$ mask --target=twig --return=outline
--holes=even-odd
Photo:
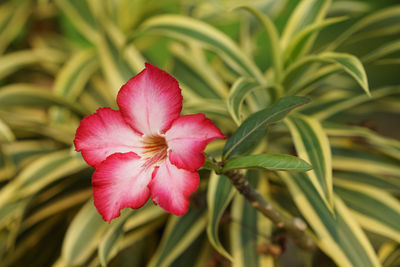
[[[306,223],[302,219],[298,218],[289,218],[273,207],[273,205],[265,200],[260,194],[247,180],[243,174],[239,171],[230,171],[223,174],[228,177],[231,182],[242,195],[249,201],[251,205],[259,211],[266,217],[270,219],[278,228],[284,228],[292,238],[296,245],[304,249],[311,250],[315,250],[315,244],[311,237],[306,234],[305,231],[307,227]]]

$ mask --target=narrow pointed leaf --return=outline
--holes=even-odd
[[[384,191],[368,185],[361,185],[357,183],[352,183],[351,181],[341,182],[336,181],[334,185],[335,192],[339,195],[350,209],[356,219],[362,227],[372,232],[377,233],[395,241],[400,242],[400,224],[398,223],[400,220],[400,202],[395,197]]]
[[[242,108],[243,102],[247,95],[254,90],[261,88],[258,83],[249,80],[241,77],[232,85],[227,103],[228,110],[234,121],[235,121],[239,126],[243,119]]]
[[[338,266],[351,266],[378,267],[380,264],[372,246],[363,231],[346,206],[340,198],[336,196],[334,198],[335,214],[332,214],[331,210],[327,207],[324,200],[306,175],[306,173],[292,173],[282,172],[280,174],[290,191],[298,208],[304,217],[311,226],[316,235],[318,240],[317,244],[329,257],[333,259]]]
[[[298,171],[307,171],[313,169],[310,165],[303,160],[294,156],[289,155],[267,154],[261,154],[257,155],[253,155],[238,157],[231,160],[227,162],[222,171],[225,172],[236,169],[262,168],[264,169],[273,170]]]
[[[289,43],[301,30],[314,23],[316,23],[322,20],[326,13],[331,1],[327,0],[306,0],[300,2],[296,7],[294,11],[291,15],[287,24],[284,29],[284,31],[281,40],[282,47],[284,48],[289,45]]]
[[[95,250],[108,224],[102,220],[101,216],[95,208],[92,200],[89,200],[83,207],[75,217],[67,230],[64,240],[61,255],[62,261],[66,266],[82,265],[86,262]]]
[[[344,71],[354,78],[367,94],[370,95],[369,87],[366,73],[362,64],[358,58],[349,54],[332,52],[326,52],[319,55],[321,58],[338,64],[342,67]]]
[[[297,115],[293,115],[288,117],[285,121],[289,128],[295,145],[298,156],[310,163],[313,169],[305,174],[310,180],[316,189],[320,193],[321,198],[325,200],[328,207],[333,208],[332,166],[330,146],[329,141],[323,129],[318,121],[310,117]]]
[[[259,82],[264,83],[265,79],[260,71],[257,67],[240,49],[228,36],[211,26],[199,20],[194,19],[178,15],[159,15],[161,16],[154,17],[146,21],[142,25],[142,30],[152,30],[167,34],[169,36],[185,41],[193,40],[216,52],[222,56],[230,66],[242,75],[255,78]]]
[[[207,194],[208,216],[207,233],[209,241],[218,252],[225,257],[232,260],[231,256],[222,245],[219,239],[218,231],[221,218],[223,213],[230,202],[235,192],[233,185],[229,182],[228,178],[222,175],[220,176],[212,172],[208,188]]]
[[[55,95],[49,91],[37,86],[29,85],[24,85],[14,84],[1,88],[0,93],[0,105],[3,107],[19,106],[26,107],[44,107],[59,106],[64,107],[78,114],[83,115],[87,115],[88,111],[84,108],[77,104],[66,100],[62,98]]]
[[[226,159],[234,155],[239,155],[243,154],[253,147],[266,133],[266,128],[269,124],[277,122],[281,120],[293,109],[305,104],[309,101],[307,98],[295,96],[280,98],[277,102],[270,107],[259,111],[253,114],[246,119],[239,128],[227,141],[223,151],[223,157]]]
[[[156,252],[150,262],[148,266],[160,266],[164,267],[170,266],[173,261],[190,246],[205,229],[206,225],[206,215],[202,209],[192,209],[182,217],[170,217],[170,221],[169,221],[161,242]]]

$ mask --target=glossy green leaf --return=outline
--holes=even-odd
[[[270,107],[259,111],[253,114],[246,119],[235,133],[227,140],[223,153],[223,157],[226,159],[234,155],[239,155],[243,154],[253,147],[266,133],[266,128],[269,124],[277,122],[282,119],[293,109],[305,104],[309,101],[307,98],[295,96],[285,97],[280,99]]]
[[[261,168],[271,170],[299,171],[307,171],[313,169],[310,165],[303,160],[294,156],[289,155],[267,154],[260,154],[258,155],[253,155],[238,157],[231,160],[227,162],[222,171],[225,172],[232,170],[238,169]]]
[[[310,117],[296,115],[292,115],[285,119],[285,121],[290,130],[292,137],[298,156],[310,163],[314,170],[305,173],[321,196],[326,202],[327,206],[333,209],[333,199],[332,176],[331,154],[329,141],[323,129],[318,121]]]
[[[216,52],[224,58],[227,64],[243,75],[254,78],[261,83],[265,83],[264,77],[260,71],[255,65],[240,49],[228,36],[209,25],[199,20],[177,15],[159,15],[161,16],[154,17],[146,21],[142,24],[142,30],[147,31],[152,30],[167,34],[169,36],[186,41],[193,40]]]
[[[163,238],[156,252],[152,258],[148,266],[168,266],[188,247],[192,244],[201,233],[205,230],[207,219],[206,215],[202,209],[192,209],[182,217],[171,217],[164,234],[163,233]]]
[[[350,209],[361,226],[369,231],[377,233],[395,241],[400,242],[400,225],[396,222],[400,222],[400,202],[394,197],[388,193],[368,185],[361,185],[358,183],[353,183],[350,181],[341,181],[335,180],[335,184],[334,190],[343,200]]]
[[[232,260],[231,256],[225,249],[222,245],[219,239],[218,231],[221,218],[223,213],[230,202],[233,196],[236,191],[226,176],[222,175],[220,176],[214,173],[212,173],[209,181],[207,194],[208,216],[207,233],[209,241],[218,252],[225,257]]]
[[[334,201],[335,210],[334,213],[328,208],[325,201],[305,173],[289,173],[285,172],[280,174],[287,185],[299,210],[315,232],[319,240],[317,244],[326,254],[334,260],[337,265],[342,266],[371,266],[378,267],[380,264],[372,246],[363,231],[346,206],[339,197],[335,196]]]

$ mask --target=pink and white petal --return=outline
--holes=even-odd
[[[150,196],[150,192],[148,185],[151,180],[153,169],[145,169],[141,167],[143,163],[135,153],[130,152],[128,153],[116,153],[111,155],[104,161],[98,165],[92,177],[94,204],[105,221],[110,221],[114,218],[120,216],[120,210],[127,207],[137,209],[141,207],[146,203]]]
[[[146,68],[137,75],[129,80],[120,90],[117,97],[117,102],[123,115],[125,120],[134,128],[139,132],[150,136],[165,132],[170,126],[173,120],[179,117],[180,112],[182,108],[182,95],[177,81],[170,75],[166,72],[146,62]]]
[[[149,185],[153,202],[157,204],[166,211],[179,216],[183,215],[188,211],[189,203],[189,196],[198,188],[200,180],[198,172],[189,171],[183,169],[179,169],[175,166],[167,159],[159,167],[154,170],[152,179]]]
[[[170,129],[165,134],[167,143],[170,150],[169,156],[170,162],[180,168],[194,171],[201,167],[204,163],[205,157],[203,152],[207,144],[217,138],[226,138],[210,119],[206,118],[204,114],[199,113],[199,114],[188,115],[182,116],[173,122]]]
[[[81,122],[76,132],[74,143],[76,151],[81,152],[83,157],[88,164],[95,167],[110,155],[117,152],[128,152],[132,151],[136,153],[140,153],[140,140],[141,136],[132,129],[124,120],[120,112],[109,108],[100,108],[95,113],[84,118]]]

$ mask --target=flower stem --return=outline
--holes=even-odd
[[[292,218],[287,217],[278,210],[270,203],[264,199],[261,195],[247,180],[243,174],[239,171],[230,171],[223,174],[228,177],[231,182],[236,188],[250,203],[254,207],[266,217],[270,219],[277,227],[285,229],[292,238],[295,244],[300,247],[304,249],[311,250],[315,250],[315,244],[311,237],[305,233],[307,226],[305,222],[301,219],[296,217]]]

